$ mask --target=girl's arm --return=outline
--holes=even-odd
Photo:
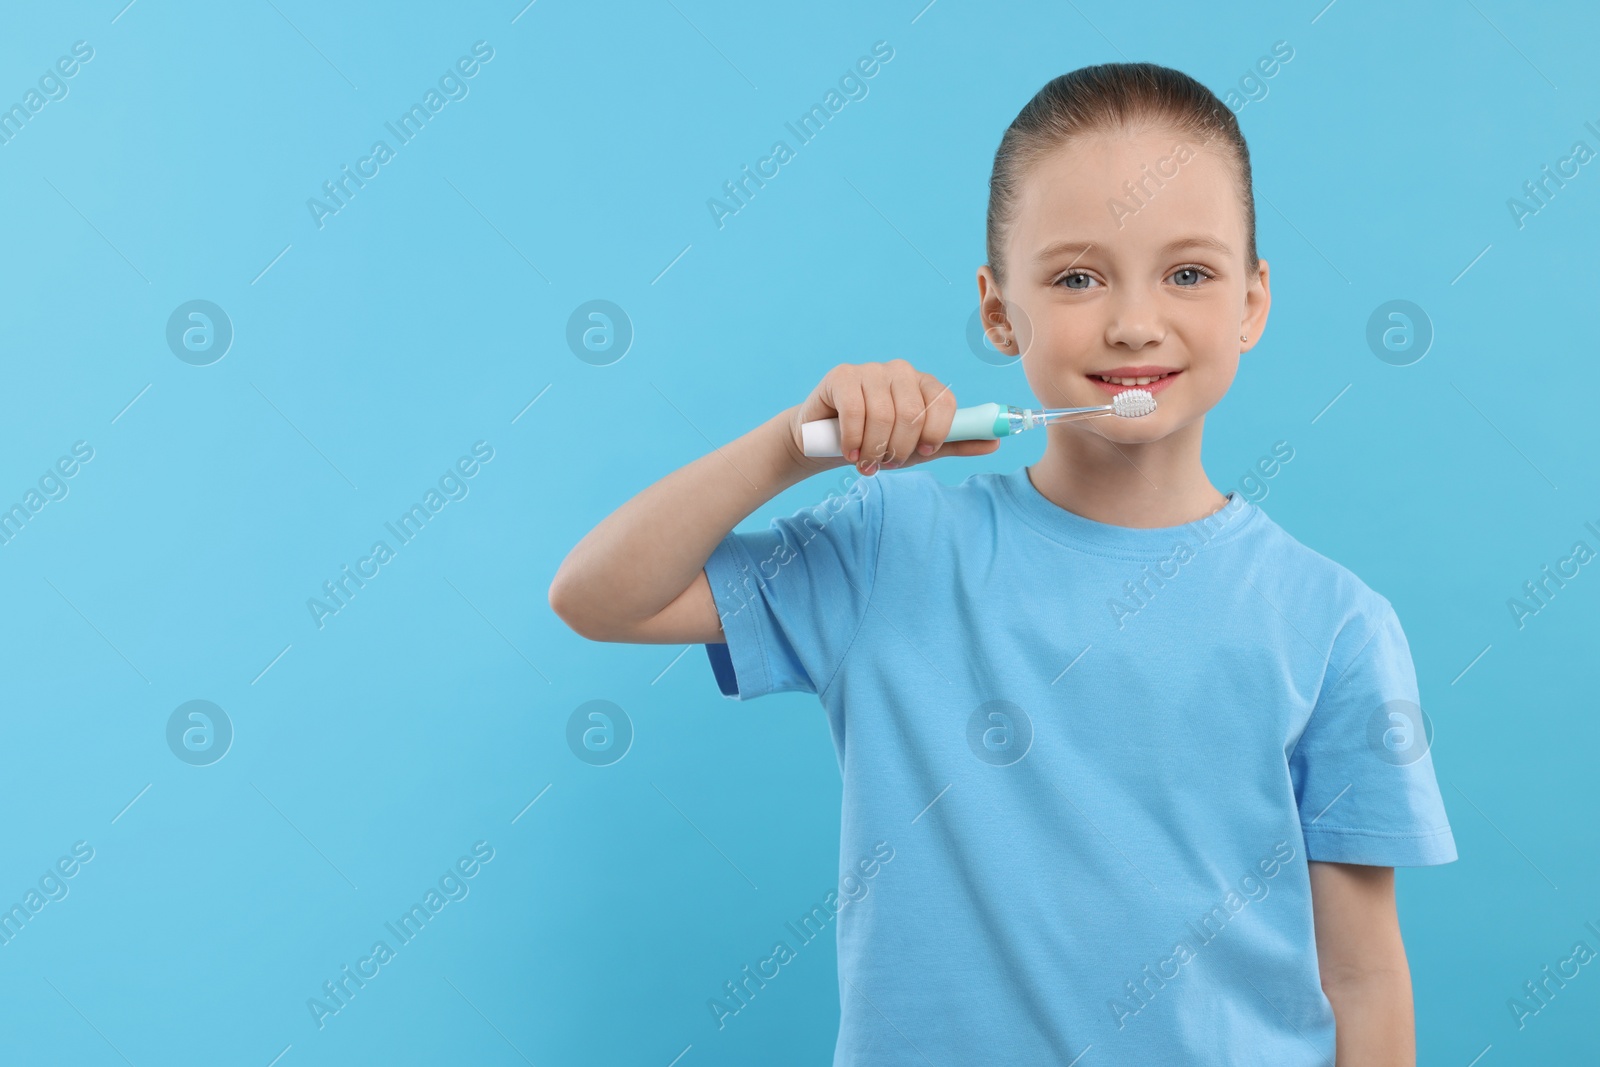
[[[715,643],[725,638],[703,566],[719,542],[748,514],[813,472],[800,464],[819,462],[797,455],[789,428],[792,412],[788,411],[666,476],[634,496],[589,532],[562,562],[548,592],[551,607],[574,631],[592,640],[649,643]]]
[[[830,371],[805,402],[780,413],[753,430],[664,477],[634,496],[590,531],[564,559],[548,591],[551,607],[574,631],[592,640],[643,643],[716,643],[725,637],[703,565],[737,524],[776,495],[813,474],[850,463],[850,452],[860,449],[859,466],[870,477],[881,464],[900,467],[944,456],[989,454],[999,447],[999,440],[945,441],[957,407],[954,394],[931,375],[918,372],[906,360],[897,359],[882,363],[841,364]],[[801,422],[838,416],[844,457],[806,457],[800,446]]]
[[[1309,861],[1316,943],[1322,987],[1332,1006],[1336,1021],[1336,1067],[1415,1067],[1415,1040],[1411,982],[1395,904],[1393,868],[1321,861]]]

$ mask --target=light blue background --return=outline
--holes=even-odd
[[[992,153],[1015,112],[1049,78],[1089,62],[1143,58],[1182,68],[1222,94],[1283,39],[1295,55],[1240,114],[1255,166],[1260,243],[1276,295],[1268,332],[1207,424],[1206,468],[1227,489],[1283,439],[1296,455],[1254,498],[1300,540],[1346,565],[1395,603],[1412,646],[1460,861],[1399,874],[1400,911],[1413,974],[1421,1064],[1548,1064],[1599,1055],[1600,969],[1591,964],[1519,1032],[1505,1003],[1600,923],[1595,641],[1600,572],[1591,564],[1519,631],[1505,603],[1600,521],[1594,320],[1600,165],[1590,164],[1519,230],[1505,202],[1600,124],[1594,5],[1299,3],[1293,5],[829,3],[780,8],[691,0],[332,7],[295,1],[11,6],[0,39],[0,106],[19,99],[79,39],[95,56],[0,152],[5,228],[0,504],[10,506],[78,439],[95,455],[0,553],[5,701],[0,906],[16,901],[80,839],[96,854],[0,953],[0,1060],[79,1064],[828,1063],[839,1013],[831,938],[812,945],[720,1032],[705,1003],[835,884],[839,772],[815,698],[790,693],[744,707],[719,696],[701,647],[597,645],[570,633],[546,605],[553,571],[586,530],[640,489],[802,399],[832,364],[907,357],[969,402],[1028,403],[1021,369],[991,367],[967,348]],[[496,850],[469,887],[320,1031],[305,1004],[480,839]],[[495,458],[320,631],[305,605],[480,439]],[[495,58],[321,230],[305,205],[480,39]],[[720,231],[705,205],[881,39],[895,57]],[[593,698],[620,704],[637,730],[631,752],[609,768],[582,763],[565,742],[568,715]],[[1372,310],[1392,298],[1417,302],[1437,333],[1426,358],[1403,368],[1378,360],[1364,339]],[[172,310],[194,298],[221,305],[236,331],[230,352],[209,367],[180,362],[163,336]],[[580,361],[564,340],[570,314],[592,298],[619,304],[637,332],[627,356],[605,367]],[[222,761],[190,767],[166,746],[168,716],[193,698],[221,705],[237,733]],[[1044,441],[1028,436],[983,459],[935,463],[943,480],[1034,461]],[[773,500],[748,525],[823,499],[821,477]]]

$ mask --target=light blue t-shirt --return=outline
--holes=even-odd
[[[1409,646],[1391,604],[1343,567],[1302,545],[1238,493],[1215,515],[1180,527],[1139,529],[1091,521],[1045,499],[1022,469],[973,475],[954,487],[917,468],[841,479],[848,488],[755,532],[728,534],[705,564],[727,642],[706,646],[721,692],[740,701],[783,690],[817,693],[827,714],[844,782],[836,937],[842,1012],[834,1065],[1111,1064],[1333,1065],[1336,1021],[1320,986],[1307,860],[1413,867],[1451,862],[1457,855],[1433,769]],[[744,979],[742,997],[760,997],[760,982]]]

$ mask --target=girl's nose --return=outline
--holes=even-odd
[[[1124,295],[1110,305],[1110,318],[1105,329],[1107,345],[1135,350],[1163,341],[1166,331],[1153,302],[1142,294]]]

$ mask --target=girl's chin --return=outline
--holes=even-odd
[[[1094,421],[1106,424],[1098,427],[1096,431],[1101,436],[1116,443],[1127,444],[1140,444],[1153,442],[1170,435],[1171,429],[1155,412],[1138,420],[1116,419],[1115,415]]]

